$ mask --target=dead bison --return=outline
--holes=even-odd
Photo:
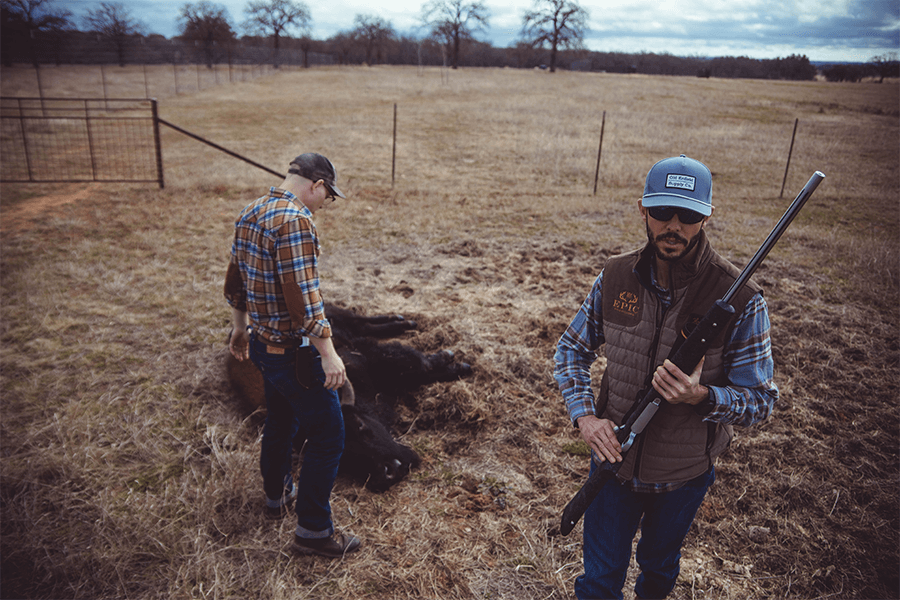
[[[368,317],[340,307],[326,304],[326,313],[332,325],[335,345],[345,364],[349,381],[340,392],[345,424],[345,448],[341,463],[342,473],[365,483],[367,488],[376,492],[383,492],[404,478],[421,461],[415,451],[397,442],[391,432],[395,419],[393,409],[398,399],[409,396],[421,386],[438,381],[451,381],[472,374],[469,364],[456,361],[452,352],[444,351],[428,355],[400,342],[379,342],[377,338],[394,337],[417,327],[416,323],[397,315],[375,316]],[[266,408],[262,376],[250,361],[237,361],[228,353],[226,363],[229,380],[234,390],[250,410]],[[294,441],[299,449],[304,440]]]

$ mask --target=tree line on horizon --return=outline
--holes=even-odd
[[[243,35],[239,38],[227,9],[209,0],[183,3],[177,18],[180,33],[171,40],[157,34],[147,34],[145,26],[137,20],[123,3],[102,1],[83,18],[81,31],[69,11],[55,7],[54,0],[0,0],[0,54],[4,63],[98,63],[139,64],[193,62],[212,68],[214,64],[270,61],[276,68],[281,64],[320,64],[367,64],[534,68],[665,75],[693,75],[705,77],[812,80],[819,71],[805,55],[771,59],[754,59],[746,57],[680,57],[667,54],[587,51],[582,44],[590,14],[574,0],[534,0],[533,9],[523,14],[520,40],[510,47],[499,48],[475,38],[488,26],[489,10],[480,0],[426,0],[421,9],[421,20],[429,33],[421,38],[399,34],[389,22],[374,14],[356,14],[352,28],[321,41],[310,37],[312,19],[308,6],[300,0],[249,0],[244,10]],[[858,81],[866,77],[895,77],[900,75],[896,52],[862,65],[833,64],[822,71],[829,81]],[[264,53],[246,51],[265,47],[271,49]]]

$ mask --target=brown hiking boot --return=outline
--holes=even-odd
[[[344,554],[357,551],[360,545],[360,540],[354,536],[342,534],[335,534],[330,537],[314,539],[304,538],[295,535],[292,549],[301,554],[315,554],[332,558],[341,558]]]

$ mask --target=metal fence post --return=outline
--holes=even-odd
[[[22,133],[22,136],[24,155],[29,181],[34,181],[31,162],[29,154],[28,136],[25,124],[25,117],[22,108],[22,99],[19,99],[17,103],[18,107],[20,129]],[[41,98],[41,102],[43,105],[43,98]]]
[[[783,197],[783,194],[786,183],[794,144],[799,118],[795,118],[795,121],[787,161],[784,177],[779,198]]]
[[[108,97],[107,84],[105,74],[105,68],[103,64],[100,65],[102,83],[104,100],[108,100],[109,96]],[[106,110],[109,110],[109,105],[106,101],[105,106]]]
[[[150,99],[152,116],[156,159],[157,165],[158,180],[160,189],[164,189],[164,180],[162,156],[158,111],[157,104],[157,100],[155,99]]]
[[[394,106],[393,121],[393,131],[392,154],[392,188],[394,187],[395,179],[396,151],[397,120],[397,105],[395,102]]]
[[[88,145],[89,151],[92,180],[97,180],[97,172],[94,148],[94,143],[91,125],[90,109],[88,104],[89,100],[85,99],[84,102],[85,124],[88,140]],[[106,108],[108,111],[108,102],[106,102]]]
[[[42,81],[40,73],[40,65],[36,63],[34,64],[37,81],[39,94],[41,101],[42,115],[46,117],[46,111],[44,101],[44,94]]]
[[[593,194],[596,195],[598,186],[599,173],[600,163],[602,151],[602,145],[605,126],[605,119],[606,111],[603,111],[602,116],[601,130],[598,151],[595,174],[594,185],[593,190]]]

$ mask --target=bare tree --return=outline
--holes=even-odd
[[[57,34],[71,26],[72,13],[64,9],[54,9],[52,0],[0,0],[0,13],[2,13],[2,24],[0,24],[0,41],[2,45],[0,52],[3,56],[4,64],[10,65],[13,52],[9,52],[13,47],[27,48],[27,53],[36,66],[38,61],[37,57],[35,37],[40,33]]]
[[[181,30],[181,35],[185,40],[195,42],[202,47],[206,66],[211,69],[216,58],[216,47],[220,45],[226,48],[234,42],[235,34],[231,27],[229,14],[224,6],[216,4],[208,0],[200,0],[199,2],[184,4],[181,9],[179,19]]]
[[[132,36],[143,34],[145,29],[144,25],[132,17],[129,10],[122,3],[114,2],[101,2],[98,9],[89,10],[84,20],[86,27],[91,31],[98,33],[112,41],[116,48],[120,66],[125,66],[125,50]]]
[[[326,42],[328,50],[337,56],[339,65],[345,65],[350,63],[351,54],[355,43],[351,34],[347,32],[340,32]]]
[[[365,48],[365,60],[368,65],[373,64],[373,55],[376,62],[382,61],[382,54],[387,43],[397,36],[390,22],[373,15],[357,15],[354,20],[354,29],[351,33],[354,39]]]
[[[878,83],[882,83],[886,77],[896,77],[900,76],[900,63],[897,52],[890,52],[885,54],[873,57],[870,61],[873,66],[875,71],[880,78]]]
[[[488,25],[489,12],[485,5],[478,1],[467,2],[463,0],[431,0],[422,7],[422,21],[431,27],[431,33],[433,37],[445,43],[451,50],[452,69],[458,69],[460,46],[462,41],[474,39],[474,32],[483,31]]]
[[[523,18],[522,38],[535,47],[550,46],[550,71],[555,72],[557,52],[559,48],[582,48],[583,36],[589,16],[587,11],[579,6],[574,0],[534,0],[533,10],[526,12]]]
[[[294,0],[251,0],[245,9],[245,13],[248,17],[244,24],[245,30],[251,34],[272,35],[274,43],[274,67],[278,68],[278,56],[280,45],[280,38],[291,29],[299,29],[302,36],[308,35],[311,16],[309,9],[305,3]]]

